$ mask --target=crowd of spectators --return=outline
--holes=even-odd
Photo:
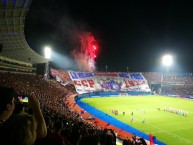
[[[91,144],[112,145],[116,145],[116,136],[114,131],[110,129],[105,129],[99,126],[90,123],[83,119],[79,113],[74,111],[70,109],[68,105],[64,103],[64,101],[70,93],[76,93],[75,89],[73,84],[69,84],[64,86],[57,82],[52,80],[45,80],[40,76],[36,76],[20,74],[0,73],[0,84],[8,86],[15,89],[16,94],[24,96],[30,96],[32,104],[36,104],[36,108],[31,107],[23,103],[17,103],[13,107],[13,100],[9,103],[10,105],[6,106],[10,112],[8,116],[4,118],[0,115],[0,120],[1,122],[0,129],[2,134],[2,122],[6,122],[5,128],[9,131],[4,133],[4,135],[8,136],[14,140],[19,140],[19,142],[14,142],[14,144],[22,144],[21,141],[25,144],[29,144],[24,139],[30,136],[29,145],[42,145],[46,144],[65,145],[84,145]],[[189,82],[188,85],[162,85],[162,93],[169,94],[180,94],[193,95],[193,90],[191,84],[192,77],[177,76],[176,74],[175,78],[176,82],[184,80],[184,82]],[[161,74],[152,73],[152,79],[150,73],[146,73],[145,76],[147,80],[156,81],[160,80]],[[35,117],[35,121],[33,115],[37,114],[35,110],[38,110],[38,103],[41,110],[39,116],[43,115],[44,118],[45,119],[38,121],[43,123],[37,124],[37,117]],[[139,140],[136,142],[132,139],[126,139],[122,144],[146,144]],[[26,131],[25,135],[19,135],[19,132],[17,135],[23,138],[17,139],[14,133],[18,131],[18,128],[21,128],[21,131]],[[168,81],[175,80],[168,76],[163,79]],[[26,121],[28,126],[21,127],[23,122],[20,120]],[[47,130],[46,132],[44,128],[40,129],[39,125],[44,126],[44,120]],[[43,130],[43,134],[36,131],[38,130]],[[0,108],[0,114],[2,113],[2,108]],[[13,131],[11,134],[10,129],[11,127]],[[28,133],[27,130],[32,130]],[[48,134],[45,137],[45,132]],[[36,98],[32,97],[36,95]],[[14,111],[11,109],[15,108]]]
[[[163,78],[162,82],[171,83],[186,84],[192,84],[193,82],[193,77],[184,75],[172,74],[167,74],[169,75],[164,75]]]
[[[193,78],[192,73],[163,73],[145,72],[147,73],[143,73],[144,77],[145,77],[149,84],[149,85],[154,84],[160,84],[160,88],[157,88],[157,90],[161,90],[156,92],[159,92],[163,95],[193,95]]]
[[[170,83],[191,84],[193,83],[193,78],[192,73],[169,73],[153,72],[144,72],[142,73],[145,78],[149,83],[149,84],[154,83],[162,83],[160,84],[164,83],[162,84],[166,83],[170,84]]]
[[[149,84],[153,83],[160,82],[162,78],[162,73],[158,72],[143,72],[142,74],[148,82]]]
[[[47,129],[47,134],[45,138],[43,135],[38,138],[37,137],[38,132],[34,132],[40,128],[36,123],[31,115],[33,115],[34,111],[24,104],[16,104],[14,109],[18,111],[12,111],[16,116],[5,120],[9,121],[1,120],[6,122],[6,126],[7,132],[3,134],[9,136],[15,140],[17,140],[16,135],[14,138],[10,131],[11,124],[14,122],[14,125],[16,125],[15,132],[16,132],[21,124],[22,117],[27,123],[28,121],[28,126],[25,126],[22,131],[30,129],[31,131],[23,135],[17,135],[22,137],[18,143],[16,142],[13,144],[17,145],[26,144],[33,145],[31,144],[40,145],[50,144],[59,145],[91,145],[89,144],[98,145],[99,143],[102,145],[116,145],[116,136],[114,131],[110,129],[104,129],[99,126],[91,124],[84,120],[80,115],[80,114],[72,110],[66,105],[65,106],[64,100],[72,90],[69,92],[68,88],[74,89],[69,85],[67,88],[54,81],[46,81],[40,77],[28,75],[2,73],[0,73],[0,84],[7,85],[14,89],[16,93],[22,95],[31,97],[31,95],[36,96],[40,104],[40,107],[46,123]],[[25,138],[29,137],[30,136],[31,140],[28,139],[29,143],[24,142]],[[19,115],[25,112],[30,113]],[[135,141],[129,140],[130,143]],[[0,128],[0,133],[3,129]],[[36,136],[34,141],[34,135]],[[3,145],[3,142],[0,141],[1,143]],[[23,143],[20,142],[23,141]]]
[[[164,95],[180,95],[182,96],[185,95],[183,96],[188,95],[193,95],[193,86],[185,85],[164,85],[163,87],[162,85],[162,89],[161,93]]]

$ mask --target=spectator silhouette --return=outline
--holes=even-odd
[[[13,98],[17,95],[16,94],[13,88],[8,87],[4,86],[0,86],[0,96],[1,94],[0,99],[0,122],[3,122],[7,120],[12,114],[14,110],[15,106],[15,98]]]
[[[65,138],[60,134],[63,128],[63,122],[60,120],[58,120],[54,122],[54,126],[53,139],[54,145],[65,145]]]
[[[7,120],[1,128],[1,134],[0,132],[1,137],[0,144],[3,145],[33,145],[36,139],[36,136],[37,124],[33,116],[29,114],[24,112],[25,113],[20,113],[12,116]]]
[[[13,113],[15,108],[15,102],[18,96],[15,92],[13,88],[5,86],[1,86],[0,89],[0,95],[1,93],[0,100],[0,126],[1,124],[0,132],[2,132],[1,128],[5,125],[4,124]],[[47,133],[47,130],[45,122],[40,108],[40,104],[38,99],[36,98],[35,94],[31,93],[28,93],[27,96],[29,97],[29,101],[28,106],[33,110],[33,114],[32,115],[37,123],[37,127],[38,129],[36,131],[36,139],[39,139],[45,137]]]
[[[90,135],[86,136],[81,140],[80,145],[100,145],[100,138],[98,136],[94,135]]]
[[[123,139],[122,145],[132,145],[131,141],[127,139],[125,139],[124,141]]]

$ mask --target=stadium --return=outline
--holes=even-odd
[[[49,67],[50,57],[42,56],[31,49],[26,42],[24,32],[24,22],[20,19],[24,19],[32,1],[31,0],[5,1],[0,2],[1,9],[0,40],[0,81],[1,85],[13,87],[19,95],[25,96],[25,102],[22,103],[26,107],[27,102],[26,97],[33,93],[38,98],[42,112],[45,120],[49,118],[52,125],[46,127],[52,130],[53,124],[59,120],[63,123],[60,134],[65,138],[65,145],[79,145],[94,144],[94,141],[99,139],[100,144],[107,145],[133,144],[142,145],[148,144],[169,145],[188,145],[193,144],[192,108],[193,104],[192,100],[193,96],[193,78],[192,73],[158,72],[118,72],[98,71],[83,71],[63,70]],[[44,64],[44,74],[38,74],[38,64]],[[95,54],[92,53],[89,62],[92,62],[91,68],[93,68]],[[46,144],[42,140],[37,140],[35,144],[39,145]]]

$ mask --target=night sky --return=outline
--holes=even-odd
[[[167,69],[161,65],[161,59],[164,54],[171,54],[174,58],[174,65],[170,67],[170,71],[177,72],[193,72],[193,5],[193,1],[189,0],[128,0],[108,1],[102,0],[95,1],[77,0],[33,0],[30,8],[27,14],[25,22],[25,30],[26,39],[29,45],[33,50],[42,55],[43,47],[46,45],[50,45],[53,51],[59,55],[52,58],[51,66],[64,69],[72,69],[77,70],[74,60],[71,56],[71,52],[74,47],[73,41],[70,35],[74,33],[77,30],[91,32],[99,44],[100,53],[96,59],[96,66],[98,71],[105,71],[106,66],[108,67],[108,71],[126,71],[127,66],[131,72],[164,71]]]

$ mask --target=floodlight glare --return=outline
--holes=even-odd
[[[171,66],[173,61],[172,58],[172,56],[170,55],[166,55],[164,56],[163,57],[163,65],[167,66]]]
[[[49,47],[45,47],[45,58],[50,59],[51,55],[51,48]]]

